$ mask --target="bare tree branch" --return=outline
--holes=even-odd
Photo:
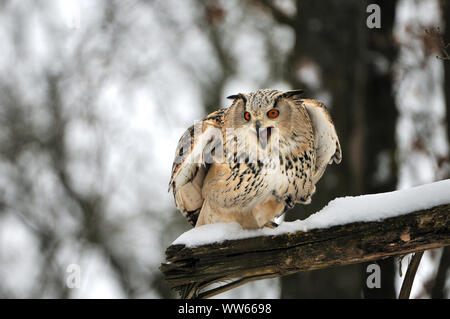
[[[410,294],[413,284],[415,276],[424,252],[422,251],[414,254],[410,263],[402,285],[401,290],[399,294],[399,299],[409,299]]]
[[[438,47],[442,54],[442,56],[437,56],[435,57],[444,60],[450,60],[450,56],[447,50],[450,45],[450,43],[445,43],[444,39],[439,27],[435,27],[437,28],[426,29],[425,32],[430,38],[434,43],[433,44]]]

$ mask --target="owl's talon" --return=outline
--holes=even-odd
[[[292,209],[295,205],[295,204],[292,200],[291,196],[287,196],[287,198],[285,200],[286,206],[289,208],[287,209]]]
[[[267,222],[264,226],[272,229],[273,229],[279,226],[280,225],[272,221]]]
[[[301,200],[303,204],[309,204],[311,201],[311,195],[307,195],[309,196],[303,197],[299,200]]]

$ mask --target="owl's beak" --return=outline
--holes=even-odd
[[[260,135],[260,121],[256,121],[255,126],[257,139],[259,143],[260,138],[259,133]]]
[[[273,127],[269,127],[261,128],[261,126],[260,121],[256,121],[255,126],[257,138],[259,143],[263,149],[265,149],[267,145],[271,135]]]

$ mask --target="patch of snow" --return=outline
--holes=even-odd
[[[262,236],[269,236],[300,231],[306,231],[319,228],[324,228],[356,222],[362,222],[377,221],[444,204],[450,204],[450,179],[440,181],[407,189],[384,193],[338,198],[329,202],[323,209],[304,220],[298,220],[291,222],[285,222],[273,230],[268,228],[249,230],[245,230],[237,223],[219,223],[203,225],[188,231],[179,236],[172,244],[182,244],[191,247],[217,242]]]

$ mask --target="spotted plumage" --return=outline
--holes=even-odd
[[[169,188],[173,190],[176,206],[187,218],[193,226],[219,222],[239,222],[243,228],[260,228],[266,226],[272,227],[274,218],[282,214],[296,203],[308,204],[315,191],[315,186],[328,164],[341,162],[341,149],[333,123],[325,106],[318,101],[300,98],[300,90],[283,92],[269,89],[263,89],[251,93],[232,95],[233,103],[229,108],[217,110],[189,128],[180,139],[175,156]]]

